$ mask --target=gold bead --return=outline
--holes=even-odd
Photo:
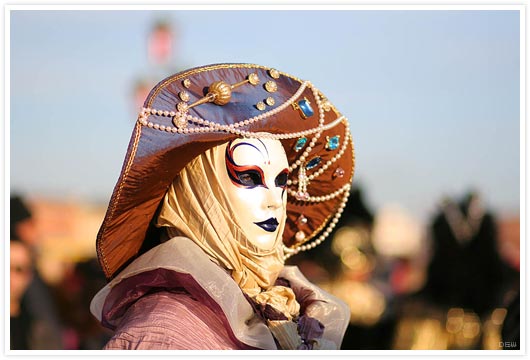
[[[191,86],[191,82],[189,78],[187,78],[183,80],[182,83],[185,88],[189,88]]]
[[[248,79],[250,84],[255,85],[259,84],[260,80],[257,74],[255,73],[251,73],[250,75],[249,73]]]
[[[177,104],[177,110],[179,113],[183,113],[187,111],[188,110],[188,106],[185,102],[181,102]]]
[[[273,81],[267,81],[265,84],[265,88],[267,92],[272,92],[270,93],[277,91],[277,84]]]
[[[219,81],[212,83],[208,89],[208,93],[215,95],[213,102],[218,105],[225,105],[230,101],[231,97],[231,86],[223,81]]]
[[[185,91],[180,91],[178,95],[181,100],[185,102],[189,101],[190,97],[189,93]]]
[[[265,101],[266,104],[270,106],[273,106],[275,103],[275,101],[273,97],[267,97],[267,99]]]
[[[277,79],[279,78],[280,74],[278,70],[274,69],[270,69],[269,72],[269,74],[272,78]]]
[[[185,116],[176,114],[173,119],[173,124],[178,128],[182,129],[187,127],[187,121],[185,117]]]
[[[266,106],[264,102],[261,101],[256,104],[256,108],[261,111],[265,110],[266,108]]]

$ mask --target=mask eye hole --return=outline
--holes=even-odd
[[[248,171],[238,172],[236,170],[236,174],[240,184],[247,187],[254,187],[258,186],[263,185],[263,180],[261,176],[258,171],[252,170],[246,170]]]
[[[275,178],[275,185],[282,188],[286,187],[288,178],[288,171],[289,170],[285,169]]]

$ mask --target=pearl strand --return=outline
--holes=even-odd
[[[318,126],[314,128],[298,132],[279,134],[259,134],[249,131],[235,129],[233,125],[223,125],[205,120],[202,121],[208,126],[191,128],[179,128],[170,126],[166,126],[147,121],[148,113],[143,112],[139,115],[138,120],[141,125],[158,130],[163,131],[182,134],[202,133],[219,132],[226,132],[249,138],[267,138],[279,140],[297,138],[309,135],[327,130],[335,126],[340,122],[347,119],[343,116],[342,116],[327,124],[322,126]]]
[[[335,198],[341,194],[345,191],[346,191],[347,187],[351,185],[348,184],[344,185],[344,186],[329,194],[320,196],[307,196],[307,197],[303,199],[297,197],[297,192],[291,189],[288,189],[288,194],[296,198],[301,201],[310,202],[322,202],[331,200]]]
[[[284,245],[283,248],[285,254],[284,257],[284,261],[285,261],[292,256],[300,252],[309,250],[314,248],[325,240],[336,226],[343,212],[347,202],[349,195],[349,191],[352,185],[348,184],[344,187],[348,190],[344,195],[341,203],[336,213],[324,232],[316,239],[310,243],[304,244],[297,247],[293,249],[289,248]]]

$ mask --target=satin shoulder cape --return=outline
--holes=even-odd
[[[239,287],[227,272],[211,261],[195,243],[184,237],[175,237],[155,247],[139,257],[96,294],[90,305],[91,313],[107,327],[115,330],[125,320],[128,309],[141,298],[158,290],[174,290],[183,289],[193,297],[211,308],[225,326],[235,343],[240,343],[240,348],[277,349],[274,339],[268,327],[256,315]],[[349,320],[350,310],[344,302],[310,283],[295,266],[285,266],[279,276],[288,280],[305,314],[318,320],[324,325],[321,348],[332,349],[339,349]],[[171,348],[171,344],[167,344],[167,349]]]

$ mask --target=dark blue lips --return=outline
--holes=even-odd
[[[270,218],[266,220],[261,222],[256,222],[253,224],[255,224],[259,226],[263,229],[268,232],[275,232],[279,224],[276,218]]]

